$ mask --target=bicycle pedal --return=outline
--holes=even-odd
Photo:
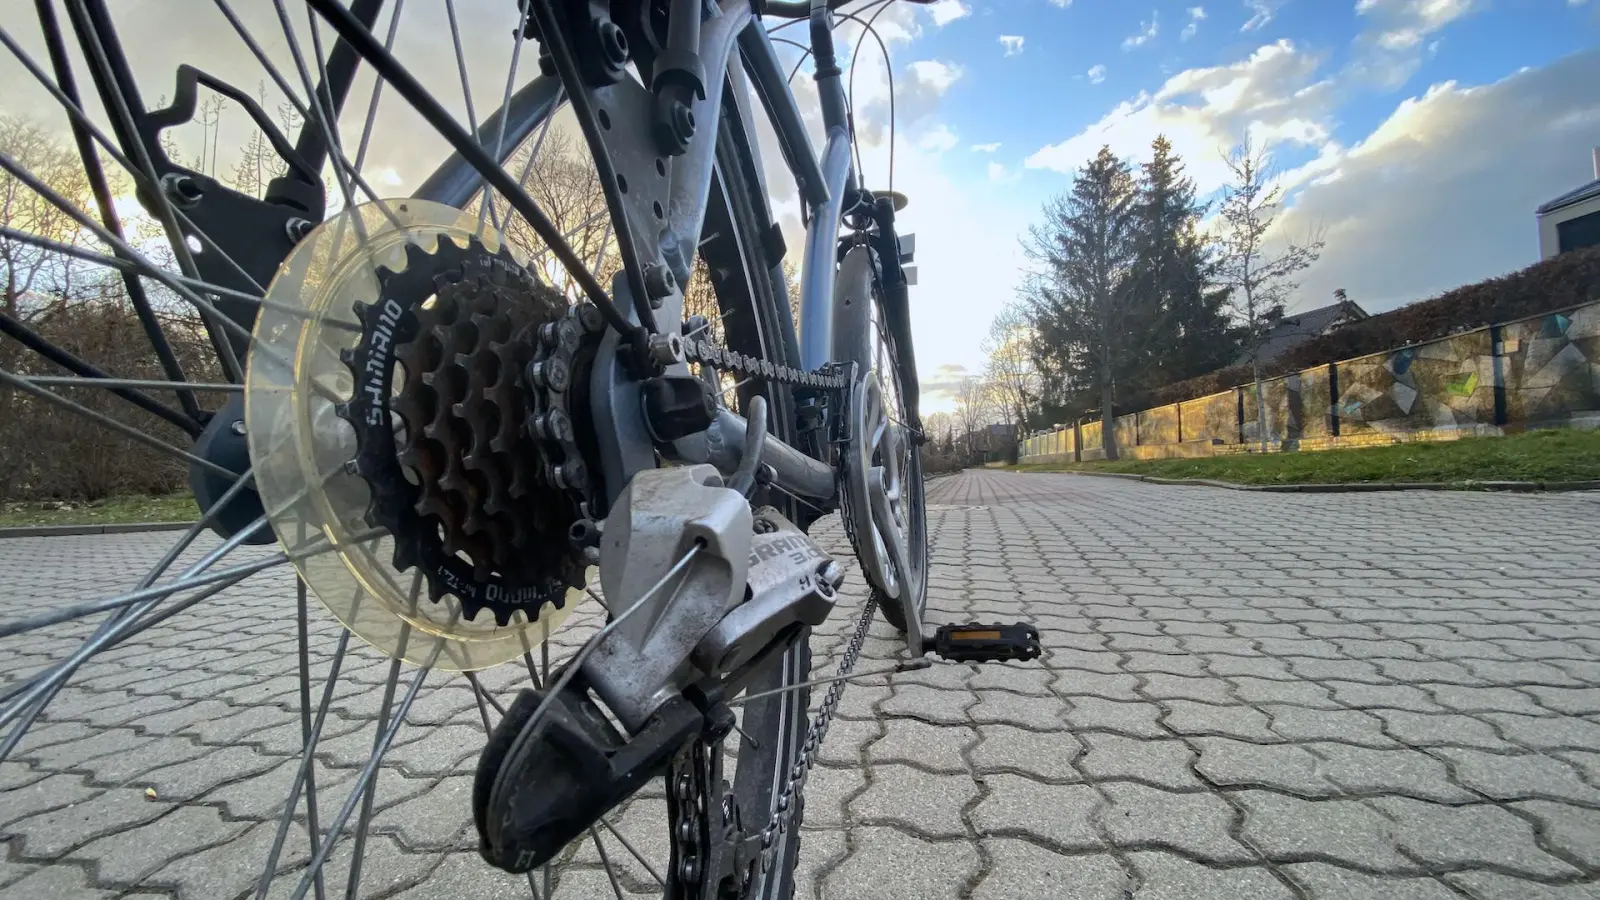
[[[1038,633],[1033,626],[1023,623],[1006,625],[969,623],[938,626],[931,648],[932,652],[944,660],[959,662],[1026,661],[1036,659],[1043,653]]]

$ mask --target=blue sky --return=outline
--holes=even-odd
[[[1321,262],[1303,274],[1291,310],[1325,305],[1336,287],[1376,312],[1537,261],[1533,207],[1594,177],[1589,153],[1600,139],[1600,0],[1227,0],[1164,2],[1109,0],[945,0],[931,9],[898,5],[878,20],[893,56],[898,101],[897,187],[913,199],[904,220],[918,233],[920,282],[913,295],[916,338],[924,380],[934,390],[983,366],[979,339],[988,319],[1013,297],[1028,265],[1017,244],[1047,198],[1070,187],[1072,171],[1105,143],[1138,162],[1157,132],[1169,135],[1205,194],[1223,183],[1220,155],[1247,134],[1265,145],[1288,192],[1278,237],[1322,236],[1328,242]],[[859,62],[857,115],[864,142],[869,185],[886,176],[882,61],[870,40]]]
[[[1213,193],[1224,181],[1221,153],[1248,135],[1265,144],[1289,194],[1276,237],[1323,236],[1322,260],[1302,274],[1290,310],[1326,305],[1337,287],[1374,313],[1526,266],[1538,259],[1534,207],[1593,178],[1590,151],[1600,140],[1600,0],[943,0],[932,7],[894,2],[875,20],[892,58],[896,115],[894,187],[911,198],[901,225],[917,235],[919,282],[912,295],[915,341],[930,410],[951,405],[943,387],[983,366],[982,339],[993,316],[1015,297],[1029,267],[1020,242],[1048,198],[1069,188],[1073,171],[1104,143],[1137,161],[1157,134],[1167,134],[1203,191]],[[116,12],[132,63],[159,95],[179,58],[248,88],[263,75],[211,3],[200,0],[123,0]],[[392,96],[379,117],[366,167],[373,181],[401,196],[448,153],[444,143]],[[476,109],[498,105],[511,56],[515,3],[458,2]],[[463,122],[466,112],[441,3],[408,3],[395,51]],[[889,84],[877,45],[868,40],[856,65],[855,114],[867,185],[888,184]],[[51,100],[0,54],[1,110],[65,123]],[[796,190],[779,171],[772,135],[758,126],[775,206],[796,259],[803,241]],[[233,4],[281,67],[293,68],[270,3]],[[820,122],[808,69],[793,84],[808,121]],[[249,121],[236,115],[223,123],[222,147],[241,146]],[[45,55],[28,15],[16,34],[38,59]],[[838,41],[847,58],[860,26],[843,20]],[[345,128],[360,129],[364,106],[347,106]],[[367,97],[371,74],[362,72],[353,96]],[[516,82],[534,77],[536,66],[523,65]]]

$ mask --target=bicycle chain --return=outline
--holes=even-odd
[[[843,391],[851,386],[851,366],[831,363],[815,371],[786,366],[718,346],[710,341],[692,339],[683,341],[685,361],[700,363],[720,371],[818,391]],[[688,771],[679,771],[676,795],[678,818],[679,880],[686,885],[699,884],[708,850],[701,844],[707,835],[704,826],[712,786],[705,783],[708,772],[703,747],[697,742],[689,757]],[[778,835],[787,832],[801,806],[799,797],[833,718],[847,681],[835,681],[830,687],[808,731],[800,759],[794,765],[778,797],[773,815],[760,832],[760,869],[764,873],[770,870]],[[876,597],[869,599],[836,674],[845,677],[852,673],[876,610]],[[741,835],[722,835],[731,842],[738,842]],[[730,815],[729,805],[723,804],[724,820]]]
[[[762,871],[770,869],[778,835],[787,831],[803,802],[796,802],[806,782],[821,744],[826,735],[848,681],[844,680],[852,673],[877,609],[877,598],[875,594],[869,596],[850,642],[835,674],[836,680],[830,686],[812,722],[799,760],[795,765],[778,798],[773,816],[761,833]]]
[[[786,366],[717,346],[709,340],[692,339],[683,341],[685,361],[702,363],[716,369],[793,386],[825,390],[842,390],[850,386],[849,368],[833,363],[815,371]]]

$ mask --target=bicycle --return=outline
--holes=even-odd
[[[105,268],[135,306],[164,379],[115,378],[6,315],[4,332],[73,374],[63,378],[0,373],[0,382],[38,402],[63,406],[184,461],[203,517],[131,591],[4,622],[3,637],[110,613],[68,658],[5,685],[0,760],[12,754],[70,676],[92,658],[257,573],[286,563],[296,570],[302,752],[255,895],[287,873],[296,898],[325,891],[322,867],[355,817],[348,894],[356,894],[379,767],[432,668],[467,673],[487,732],[471,803],[482,857],[548,898],[563,885],[555,870],[592,841],[617,897],[623,895],[601,839],[602,827],[645,867],[667,897],[790,897],[806,775],[877,609],[904,634],[909,660],[1037,658],[1037,634],[1025,626],[925,626],[928,553],[916,371],[908,317],[908,251],[894,225],[906,198],[859,184],[849,106],[831,35],[839,1],[522,2],[501,109],[476,122],[453,3],[446,3],[469,119],[461,126],[392,52],[400,2],[379,39],[382,0],[307,0],[304,27],[274,3],[301,84],[293,85],[225,0],[215,5],[306,123],[293,143],[247,92],[183,64],[171,106],[146,109],[104,0],[67,0],[69,22],[111,126],[109,135],[86,114],[54,6],[37,5],[54,77],[6,33],[2,41],[67,111],[99,216],[86,214],[7,154],[0,166],[113,249],[105,255],[6,228],[5,237]],[[391,659],[372,752],[335,817],[318,821],[315,754],[352,633]],[[170,158],[161,132],[194,119],[201,87],[241,105],[284,166],[258,199]],[[574,117],[603,193],[606,232],[592,266],[531,196],[528,172],[560,109]],[[453,154],[408,198],[380,198],[362,168],[382,90],[392,90],[450,146]],[[844,569],[805,532],[814,520],[839,511],[871,591],[835,677],[811,680],[810,633],[833,613]],[[808,215],[797,324],[790,315],[782,246],[753,129],[753,97],[772,124]],[[806,22],[827,141],[817,155],[762,17]],[[664,781],[670,856],[659,872],[605,818],[658,777]],[[226,383],[189,382],[156,312],[178,302],[195,308]],[[119,163],[170,246],[171,266],[156,264],[119,221],[101,156]],[[194,442],[183,450],[49,390],[62,385],[99,387],[178,428]],[[307,661],[312,593],[344,626],[318,704]],[[378,76],[353,157],[338,122],[362,66]],[[502,707],[474,673],[521,659],[531,685]],[[313,848],[304,867],[279,864],[302,794]],[[709,272],[715,311],[684,313],[697,258]],[[160,578],[210,528],[223,540],[172,580]],[[236,548],[276,542],[280,550],[241,565],[218,566]],[[516,89],[517,62],[537,38],[541,74]],[[596,275],[614,240],[616,272],[609,287]],[[578,642],[565,663],[550,665],[556,641]],[[208,411],[196,396],[215,389],[227,398]],[[532,146],[520,176],[511,174],[513,154]],[[810,688],[828,691],[808,723]],[[401,661],[420,667],[402,693]]]

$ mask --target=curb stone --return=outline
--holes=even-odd
[[[1395,482],[1391,483],[1329,483],[1246,485],[1207,479],[1177,479],[1127,473],[1086,472],[1032,473],[1024,474],[1064,474],[1087,477],[1114,478],[1164,485],[1212,487],[1238,491],[1278,493],[1348,493],[1428,490],[1433,491],[1447,490],[1517,492],[1560,492],[1600,490],[1600,480],[1542,482],[1534,481]]]
[[[98,525],[68,525],[0,527],[0,539],[10,538],[96,535],[185,530],[193,526],[194,522],[156,522],[154,523],[121,523]]]

